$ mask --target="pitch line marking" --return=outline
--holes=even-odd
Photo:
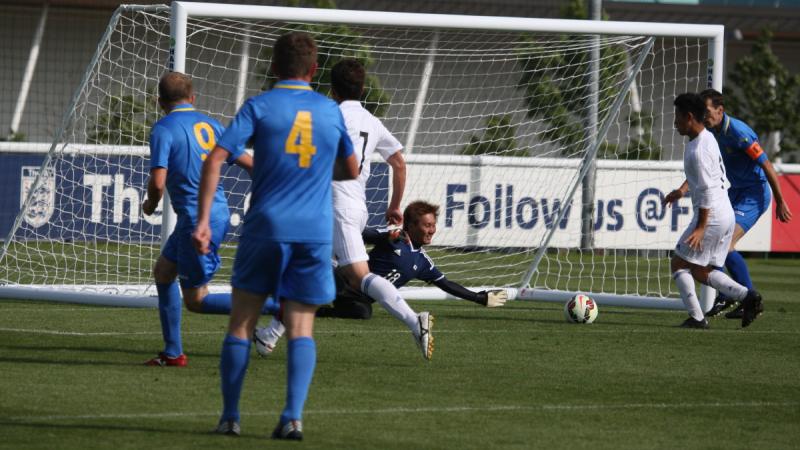
[[[567,404],[519,405],[503,405],[479,407],[462,406],[422,407],[417,408],[407,407],[382,408],[374,409],[324,409],[303,411],[307,415],[355,415],[427,413],[495,412],[516,411],[590,411],[640,409],[688,409],[711,408],[775,408],[796,407],[800,406],[800,402],[702,402],[698,403],[641,403],[619,404],[589,404],[585,405]],[[34,415],[10,417],[6,420],[11,422],[34,421],[125,419],[145,419],[195,417],[217,417],[220,412],[163,412],[161,413],[133,413],[74,415]],[[274,416],[274,411],[268,412],[243,412],[242,416]]]

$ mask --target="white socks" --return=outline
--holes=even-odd
[[[285,332],[285,327],[283,323],[277,319],[278,318],[273,317],[267,329],[267,331],[271,337],[272,337],[277,341]]]
[[[396,318],[404,322],[416,337],[419,333],[419,327],[417,315],[404,300],[395,286],[387,280],[374,274],[370,273],[361,280],[361,290],[370,297],[379,302],[384,309]]]
[[[707,282],[710,286],[716,289],[723,294],[738,301],[744,300],[748,292],[747,288],[741,285],[732,279],[726,274],[719,270],[713,270],[709,273]]]
[[[681,269],[673,273],[673,278],[680,293],[683,302],[690,316],[698,321],[702,321],[704,318],[704,314],[700,306],[699,300],[696,295],[694,278],[693,278],[689,269]]]

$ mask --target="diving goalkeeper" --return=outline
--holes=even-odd
[[[423,201],[415,201],[407,206],[403,214],[403,229],[399,236],[395,237],[392,231],[370,229],[361,234],[365,242],[375,246],[369,253],[369,271],[386,279],[399,289],[415,278],[430,283],[452,295],[488,307],[499,307],[504,305],[507,300],[507,292],[503,289],[474,292],[446,278],[422,247],[430,244],[435,233],[439,207]],[[372,315],[372,304],[374,300],[362,293],[351,288],[337,275],[337,295],[332,305],[318,308],[317,317],[333,317],[353,319],[369,319]],[[283,326],[279,320],[273,319],[269,326],[257,329],[254,337],[259,354],[265,356],[271,353],[283,332]]]

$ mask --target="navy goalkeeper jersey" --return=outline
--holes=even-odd
[[[376,244],[370,252],[368,264],[371,272],[384,278],[391,282],[395,287],[400,288],[412,280],[417,279],[430,283],[446,278],[435,265],[433,261],[422,248],[416,248],[410,243],[402,239],[395,241],[389,241],[384,234],[369,230],[364,233],[365,241]]]

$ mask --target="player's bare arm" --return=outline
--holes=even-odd
[[[387,162],[390,166],[392,170],[392,194],[388,208],[386,212],[386,219],[389,224],[402,224],[402,213],[400,206],[404,192],[406,180],[406,164],[402,152],[398,151],[388,158]]]
[[[334,167],[334,172],[333,179],[336,181],[340,181],[356,179],[359,174],[358,162],[354,153],[352,154],[345,159],[337,158]]]
[[[152,215],[155,211],[163,195],[166,183],[167,169],[160,167],[152,168],[148,182],[147,191],[147,198],[142,205],[142,211],[147,215]]]
[[[201,176],[198,203],[198,211],[197,224],[192,235],[192,240],[196,250],[203,255],[209,253],[209,244],[211,237],[211,232],[209,224],[210,218],[210,213],[213,197],[219,181],[221,167],[230,154],[227,150],[221,147],[216,146],[206,159],[203,164]]]
[[[252,176],[253,164],[253,157],[249,153],[245,152],[233,162],[244,170],[248,172],[248,174]]]
[[[783,196],[776,172],[773,165],[769,160],[765,160],[761,165],[772,191],[776,205],[776,218],[782,222],[788,222],[792,219],[792,214]]]
[[[662,201],[662,205],[672,205],[676,201],[685,196],[688,191],[688,181],[684,180],[680,187],[670,192]]]

